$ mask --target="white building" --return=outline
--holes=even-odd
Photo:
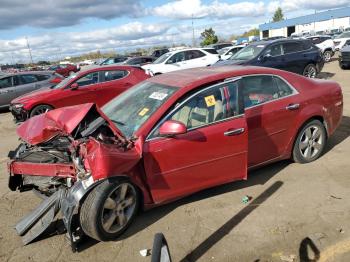
[[[277,22],[266,23],[259,26],[260,34],[260,38],[274,37],[279,36],[289,37],[291,34],[295,33],[299,35],[310,33],[311,34],[317,34],[330,33],[338,31],[350,30],[350,7],[344,7],[346,8],[335,9],[309,15],[298,17]]]

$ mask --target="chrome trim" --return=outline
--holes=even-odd
[[[237,129],[236,129],[224,132],[224,136],[231,136],[238,135],[244,133],[245,129],[246,128],[239,128]]]

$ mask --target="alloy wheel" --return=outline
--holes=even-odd
[[[317,74],[317,71],[315,67],[311,65],[309,67],[308,65],[306,69],[305,67],[304,76],[305,76],[309,78],[315,78]]]
[[[135,189],[128,183],[122,183],[113,191],[109,195],[105,201],[103,206],[102,217],[102,225],[105,231],[109,233],[115,233],[123,229],[127,224],[131,218],[135,210],[136,206],[136,199],[137,195]]]
[[[299,143],[299,149],[301,154],[304,158],[308,160],[313,158],[319,153],[322,148],[324,141],[323,134],[321,131],[319,126],[313,125],[306,128],[301,136]]]
[[[327,51],[324,53],[324,60],[325,62],[329,62],[331,59],[331,53]]]
[[[31,116],[34,116],[43,114],[53,109],[49,106],[43,105],[41,106],[40,106],[36,108],[32,111]]]

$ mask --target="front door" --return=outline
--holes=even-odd
[[[248,132],[245,117],[243,113],[243,105],[239,106],[238,99],[238,81],[231,81],[210,87],[198,92],[181,102],[161,123],[167,120],[176,120],[185,124],[187,128],[187,133],[173,137],[159,137],[158,132],[159,124],[144,143],[144,162],[148,183],[155,203],[160,203],[184,196],[206,188],[240,179],[247,179],[247,160]]]

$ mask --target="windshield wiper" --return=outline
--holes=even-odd
[[[111,121],[122,126],[125,126],[125,122],[124,124],[123,122],[111,119]]]

